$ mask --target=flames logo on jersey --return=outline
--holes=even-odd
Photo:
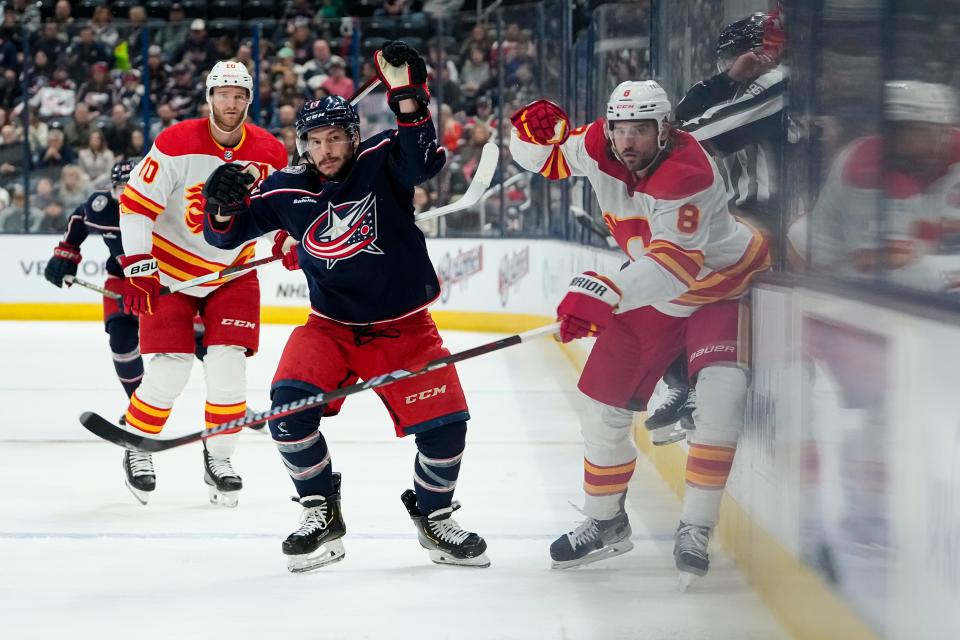
[[[188,228],[193,234],[199,234],[203,231],[205,199],[202,194],[204,183],[200,182],[190,187],[185,190],[185,221]]]
[[[328,269],[333,267],[338,261],[351,258],[361,253],[383,254],[375,243],[377,239],[376,200],[371,192],[361,200],[337,204],[329,203],[327,211],[318,217],[310,226],[304,235],[303,246],[307,253],[317,258],[326,260]]]

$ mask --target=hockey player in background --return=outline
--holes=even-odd
[[[690,133],[714,155],[724,176],[730,205],[734,213],[764,230],[768,238],[784,236],[780,233],[781,207],[777,190],[779,169],[788,135],[787,104],[788,68],[781,62],[785,37],[782,13],[779,8],[767,13],[758,12],[725,27],[718,38],[716,48],[718,73],[692,87],[676,106],[674,115],[680,129]],[[644,423],[649,430],[662,429],[679,421],[686,430],[696,428],[692,417],[697,398],[687,383],[686,358],[681,355],[668,369],[664,378],[667,388],[663,401]]]
[[[812,212],[795,220],[787,234],[792,265],[854,278],[874,278],[881,269],[889,282],[912,288],[955,295],[960,292],[960,135],[955,91],[946,85],[913,80],[893,80],[884,84],[884,113],[887,137],[873,136],[856,139],[845,147],[835,160]]]
[[[259,332],[259,284],[254,272],[223,282],[219,281],[159,297],[160,285],[169,285],[250,261],[255,255],[255,239],[230,250],[214,249],[203,240],[203,182],[213,169],[227,162],[238,162],[259,181],[287,163],[283,145],[263,129],[244,122],[252,93],[252,79],[240,62],[218,62],[206,78],[206,97],[211,116],[184,121],[163,131],[133,173],[120,198],[120,222],[124,254],[119,260],[124,272],[123,302],[126,310],[140,316],[140,348],[143,354],[154,354],[125,414],[126,428],[147,436],[159,434],[188,379],[193,362],[194,342],[193,318],[199,313],[205,328],[203,344],[207,351],[204,362],[207,391],[205,419],[209,428],[245,415],[245,357],[257,351]],[[235,431],[207,439],[203,451],[204,477],[213,504],[236,506],[242,481],[230,463],[239,434]],[[127,451],[123,454],[128,483],[141,492],[140,499],[145,503],[156,482],[150,453]]]
[[[117,293],[122,293],[123,270],[118,261],[123,252],[120,235],[118,199],[138,159],[127,159],[115,163],[111,170],[111,189],[92,193],[86,202],[75,210],[68,219],[66,232],[47,263],[44,274],[45,278],[57,287],[63,287],[65,276],[76,276],[81,259],[81,246],[91,230],[100,234],[110,253],[106,263],[107,277],[103,285],[107,290]],[[143,374],[143,363],[140,352],[138,334],[139,324],[136,316],[125,313],[117,299],[103,296],[103,319],[111,350],[115,371],[127,397],[131,396],[139,384]]]
[[[249,179],[235,167],[220,167],[207,181],[207,202],[213,212],[205,218],[205,237],[217,247],[237,247],[266,232],[282,228],[300,241],[296,252],[308,283],[312,312],[306,324],[291,333],[272,383],[273,408],[402,368],[407,369],[448,354],[426,307],[440,296],[439,282],[413,217],[413,188],[436,175],[446,161],[428,110],[425,60],[404,42],[390,42],[375,54],[376,66],[399,126],[361,141],[357,111],[344,99],[333,96],[305,104],[296,123],[298,149],[304,162],[270,176],[255,194],[240,203]],[[400,497],[418,531],[418,538],[435,563],[489,567],[484,538],[461,528],[451,516],[460,506],[453,498],[464,450],[469,413],[454,366],[376,390],[392,416],[397,437],[414,435],[418,452],[414,462],[413,488]],[[281,545],[291,572],[307,571],[343,559],[345,527],[340,508],[340,474],[334,473],[329,449],[320,428],[321,417],[338,414],[343,400],[271,421],[269,427],[303,507],[301,525]]]
[[[668,122],[672,106],[664,90],[655,81],[621,82],[610,97],[605,117],[571,131],[569,119],[560,107],[544,99],[532,103],[513,114],[510,146],[513,157],[523,167],[553,180],[580,175],[589,179],[612,234],[629,260],[619,272],[608,274],[588,272],[575,276],[557,310],[563,342],[587,336],[598,336],[577,385],[592,401],[580,421],[585,444],[584,467],[585,521],[550,545],[554,568],[567,568],[624,553],[633,548],[624,497],[637,460],[631,431],[635,411],[643,411],[659,378],[682,350],[687,349],[689,371],[699,397],[686,467],[686,490],[673,553],[682,578],[706,574],[709,563],[707,548],[744,420],[748,373],[738,359],[739,302],[754,274],[770,266],[764,237],[736,220],[728,210],[722,178],[712,159],[690,134],[673,129]]]

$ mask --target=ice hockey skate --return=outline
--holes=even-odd
[[[680,413],[686,401],[689,390],[689,387],[683,386],[668,386],[664,396],[664,400],[653,413],[648,416],[644,423],[646,428],[652,431],[676,424],[680,419],[681,415]]]
[[[631,538],[632,532],[626,512],[622,510],[610,520],[599,520],[589,517],[575,529],[563,535],[551,544],[550,551],[553,569],[565,569],[595,562],[623,554],[633,549]]]
[[[286,538],[282,545],[283,553],[288,556],[288,571],[295,573],[301,573],[335,563],[343,559],[346,553],[341,538],[347,533],[340,506],[340,473],[334,473],[334,485],[335,493],[329,496],[307,496],[300,498],[299,502],[303,507],[301,518],[301,527]]]
[[[125,484],[130,491],[141,504],[146,505],[150,494],[155,489],[156,479],[151,454],[132,450],[124,450],[123,467],[125,474]]]
[[[203,452],[204,456],[204,481],[208,486],[209,500],[211,504],[233,508],[237,506],[239,498],[239,493],[242,488],[242,480],[233,469],[229,458],[214,458],[205,448]]]
[[[477,534],[462,529],[450,515],[461,507],[455,500],[450,506],[425,515],[418,509],[415,491],[408,489],[401,495],[401,499],[418,531],[418,536],[421,546],[429,551],[430,558],[434,563],[485,568],[490,566],[490,562],[485,553],[486,541]]]
[[[677,569],[679,573],[679,587],[681,591],[686,591],[697,578],[707,575],[709,565],[708,544],[711,531],[709,527],[685,524],[681,521],[675,535],[674,555]]]
[[[679,419],[681,427],[686,431],[691,431],[696,429],[696,425],[694,419],[694,413],[696,409],[696,392],[695,388],[691,388],[687,397],[679,411]]]
[[[655,446],[665,446],[682,440],[686,437],[687,433],[680,423],[676,423],[657,429],[651,430],[651,443]]]

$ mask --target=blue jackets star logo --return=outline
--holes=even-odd
[[[333,267],[338,261],[351,258],[361,253],[380,254],[384,253],[374,244],[377,238],[376,225],[376,200],[371,192],[361,200],[337,204],[329,203],[327,211],[315,220],[304,235],[303,245],[306,252],[317,258],[326,260],[328,269]]]

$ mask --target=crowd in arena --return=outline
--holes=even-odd
[[[349,97],[375,74],[371,54],[391,37],[405,39],[428,59],[434,115],[449,159],[444,172],[417,192],[417,210],[451,201],[467,189],[485,143],[498,140],[498,114],[510,112],[541,95],[539,48],[523,11],[510,13],[497,42],[495,24],[477,18],[477,12],[450,14],[464,7],[462,2],[396,0],[343,2],[339,0],[272,2],[174,2],[155,0],[136,4],[122,0],[34,2],[15,0],[4,5],[0,33],[0,233],[62,233],[68,215],[91,191],[108,186],[110,168],[116,160],[138,157],[159,132],[181,120],[209,115],[203,92],[205,75],[218,60],[239,60],[253,73],[255,47],[260,53],[259,97],[248,115],[284,143],[290,162],[296,162],[295,127],[296,113],[305,101],[331,95]],[[393,126],[385,101],[375,93],[360,104],[363,132]],[[505,152],[501,166],[502,178],[519,173]],[[477,231],[477,216],[466,216],[458,222],[465,231]],[[520,201],[529,197],[521,186],[508,192],[507,201]],[[437,222],[424,225],[427,235],[437,234]],[[253,25],[259,25],[260,39],[254,38]]]

